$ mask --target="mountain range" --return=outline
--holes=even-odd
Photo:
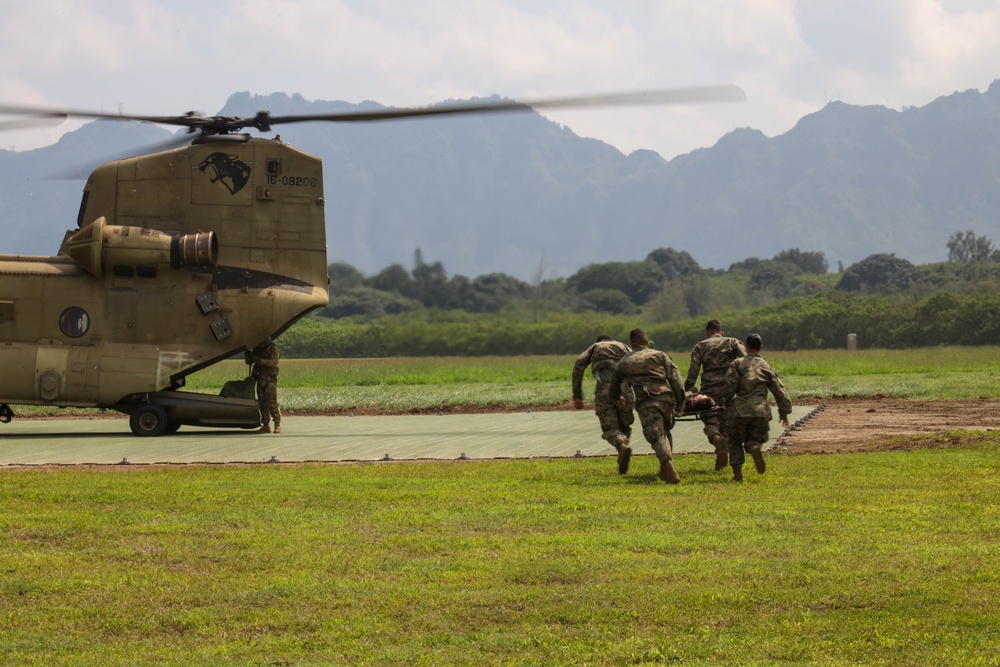
[[[722,268],[751,256],[767,258],[786,248],[824,252],[831,265],[848,265],[874,253],[894,253],[917,264],[945,260],[950,235],[969,229],[1000,242],[1000,80],[983,92],[972,90],[940,97],[925,106],[900,110],[832,102],[801,119],[790,131],[772,138],[746,127],[724,135],[715,145],[667,160],[646,149],[626,155],[604,142],[582,137],[534,112],[355,123],[304,123],[276,127],[283,140],[324,160],[329,260],[347,262],[370,274],[396,262],[411,267],[417,247],[426,262],[440,261],[450,273],[474,276],[500,271],[521,278],[567,276],[589,263],[640,260],[656,247],[686,250],[704,267]],[[52,254],[68,229],[75,227],[86,167],[171,139],[171,132],[143,123],[97,120],[63,136],[55,145],[24,152],[0,151],[0,213],[5,221],[2,253]],[[249,116],[264,108],[276,115],[325,113],[382,107],[374,102],[307,101],[299,95],[237,93],[231,96],[219,114]],[[77,169],[73,178],[51,179]]]

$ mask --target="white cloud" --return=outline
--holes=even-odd
[[[296,92],[313,99],[375,100],[397,106],[429,104],[443,99],[498,94],[519,98],[733,82],[748,92],[747,104],[547,113],[582,135],[600,137],[626,151],[651,147],[667,157],[711,144],[737,126],[753,126],[772,136],[788,130],[802,115],[819,109],[827,98],[861,104],[920,105],[956,89],[983,88],[1000,75],[1000,0],[674,0],[668,4],[654,0],[554,0],[545,4],[523,0],[426,0],[420,4],[398,0],[218,0],[214,2],[137,0],[125,6],[112,0],[41,0],[30,3],[0,0],[5,58],[0,64],[1,102],[118,109],[140,113],[214,112],[236,90]],[[51,143],[52,131],[0,143]]]

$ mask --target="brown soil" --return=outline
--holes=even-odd
[[[918,401],[876,397],[868,399],[834,399],[819,403],[822,407],[777,438],[773,452],[793,454],[846,453],[956,446],[983,438],[974,434],[942,434],[946,432],[965,430],[984,431],[1000,430],[1000,399],[976,399],[965,401]],[[901,438],[914,435],[925,436],[918,438]]]

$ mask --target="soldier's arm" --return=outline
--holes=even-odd
[[[574,364],[572,375],[572,394],[574,401],[582,401],[582,381],[585,370],[590,363],[593,350],[593,346],[590,346],[588,349],[578,356]]]
[[[739,389],[740,379],[738,367],[738,361],[734,360],[728,368],[724,380],[723,389],[725,400],[728,403]]]
[[[691,354],[690,363],[686,379],[684,383],[684,387],[685,391],[690,390],[696,385],[701,365],[701,350],[700,345],[696,345],[692,350]]]
[[[792,410],[790,398],[779,378],[772,368],[770,371],[767,384],[768,388],[774,397],[778,407],[779,417],[783,423],[787,424],[787,419]]]
[[[734,351],[737,357],[741,357],[746,356],[747,353],[744,344],[737,340]]]

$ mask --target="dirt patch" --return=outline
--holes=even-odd
[[[824,406],[810,417],[799,422],[775,441],[774,451],[789,454],[846,453],[958,446],[976,440],[976,436],[948,437],[933,434],[961,430],[988,431],[1000,430],[1000,399],[977,399],[965,401],[916,401],[877,397],[868,399],[834,399],[820,402]],[[923,435],[928,437],[900,440],[903,436]]]

